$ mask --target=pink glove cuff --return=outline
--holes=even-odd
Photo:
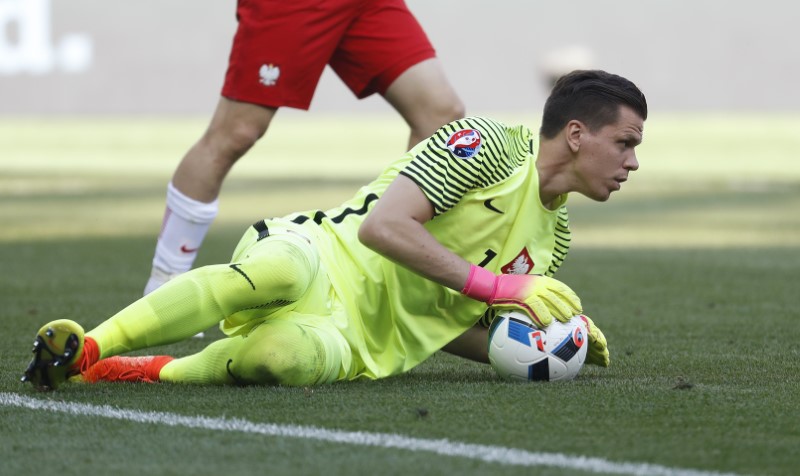
[[[497,284],[497,276],[492,272],[479,266],[471,265],[469,275],[464,287],[461,293],[473,299],[483,302],[488,302],[493,299]]]

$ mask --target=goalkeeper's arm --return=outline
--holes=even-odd
[[[510,308],[522,310],[543,327],[547,325],[555,318],[565,322],[582,311],[580,301],[570,288],[555,279],[534,275],[496,275],[490,271],[471,264],[442,245],[422,225],[433,218],[434,209],[422,191],[410,178],[400,175],[389,186],[359,229],[359,238],[366,246],[427,278],[489,305],[503,309]]]
[[[443,246],[423,225],[434,217],[433,207],[419,187],[409,178],[399,175],[390,185],[377,202],[359,229],[359,240],[366,246],[397,263],[402,265],[431,280],[455,290],[461,290],[469,275],[470,263]]]

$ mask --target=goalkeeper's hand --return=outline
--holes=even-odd
[[[610,358],[606,338],[602,332],[587,315],[580,315],[586,322],[589,335],[588,348],[585,363],[604,367],[608,367],[610,363]]]
[[[467,296],[486,303],[496,309],[503,310],[510,309],[524,311],[539,326],[543,328],[551,324],[555,318],[564,323],[582,312],[580,298],[565,284],[552,278],[541,275],[521,275],[505,274],[497,275],[482,267],[471,265],[469,276],[461,293]]]

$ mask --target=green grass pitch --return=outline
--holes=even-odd
[[[313,388],[240,388],[134,384],[70,385],[55,393],[39,394],[19,382],[36,329],[52,318],[70,317],[90,328],[141,295],[161,220],[165,185],[181,155],[202,131],[205,119],[0,119],[0,357],[0,458],[4,474],[272,474],[381,475],[589,474],[595,472],[658,474],[796,474],[800,465],[800,327],[797,301],[800,284],[800,118],[793,116],[654,116],[646,123],[645,140],[638,153],[642,167],[607,204],[572,197],[569,204],[574,238],[572,250],[559,275],[580,294],[587,312],[605,331],[613,356],[609,369],[584,368],[575,382],[525,385],[500,382],[490,368],[440,353],[406,375],[375,382],[363,381]],[[286,114],[232,173],[223,190],[221,211],[196,264],[226,261],[243,229],[258,218],[335,205],[396,157],[405,144],[405,125],[393,119]],[[527,454],[562,455],[588,463],[574,468],[555,463],[506,464],[488,458],[438,454],[417,444],[434,440],[444,450],[466,443],[477,454],[489,447],[521,450]],[[255,425],[313,426],[314,438],[166,424],[178,417],[245,420]],[[407,447],[361,444],[324,437],[324,431],[393,435],[417,442]],[[154,350],[182,356],[198,350],[221,334],[213,328],[204,338]],[[136,418],[108,419],[111,408],[133,411]],[[136,419],[150,412],[164,412],[153,423]],[[18,400],[38,405],[53,404],[59,411],[11,403]],[[103,416],[65,409],[99,408]],[[354,155],[343,155],[355,143],[362,145]],[[498,119],[538,121],[495,114]]]

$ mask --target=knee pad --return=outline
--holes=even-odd
[[[212,295],[225,317],[244,311],[255,310],[267,311],[288,306],[298,301],[307,293],[318,274],[320,265],[318,254],[308,241],[298,236],[278,235],[258,242],[238,255],[234,261],[227,265],[215,265],[198,268],[195,273],[199,280],[199,284]]]
[[[320,263],[317,251],[308,241],[298,235],[290,234],[285,234],[269,237],[256,244],[239,261],[231,263],[230,267],[235,271],[247,277],[249,283],[256,292],[267,292],[276,298],[289,302],[295,302],[306,293],[319,270]]]
[[[244,339],[244,343],[230,362],[229,371],[232,378],[240,384],[263,384],[295,386],[315,385],[321,383],[327,366],[325,347],[319,337],[302,326],[287,320],[272,320],[263,323],[252,330]]]

